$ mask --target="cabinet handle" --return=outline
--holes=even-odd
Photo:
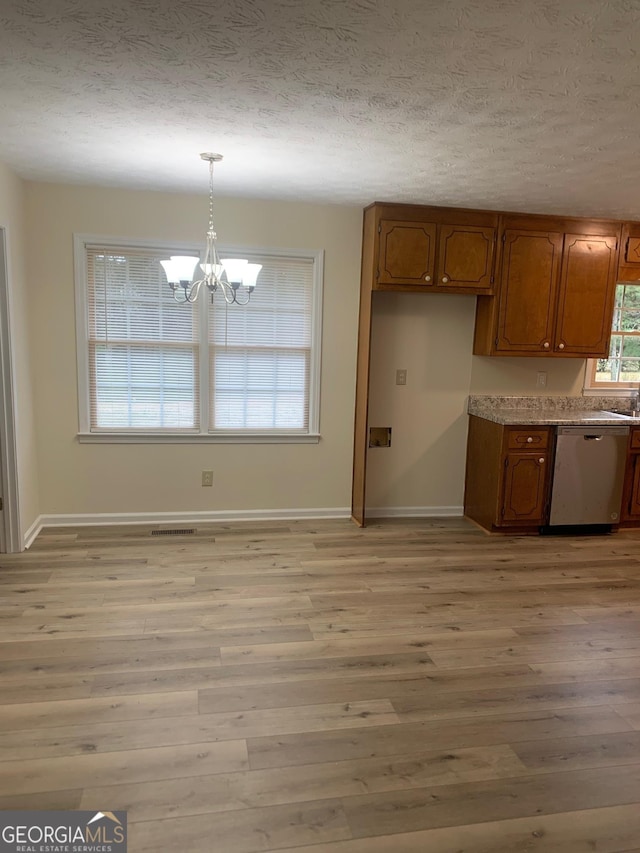
[[[429,275],[425,275],[424,280],[428,282],[431,281],[431,276]]]
[[[545,341],[543,344],[543,348],[548,349],[550,348],[550,343],[549,341]]]
[[[562,350],[563,349],[565,348],[565,344],[562,342],[561,341],[558,345],[558,349]]]
[[[531,443],[533,442],[533,438],[530,436],[526,438],[527,443]]]
[[[447,276],[443,276],[441,280],[443,284],[444,283],[448,283],[449,279]]]
[[[542,458],[538,458],[540,459],[538,460],[540,464],[543,464],[545,461],[544,457],[540,457]]]

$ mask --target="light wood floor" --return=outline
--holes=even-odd
[[[615,853],[640,851],[640,531],[602,537],[489,537],[462,519],[380,523],[360,531],[348,522],[303,522],[203,527],[193,536],[151,536],[149,528],[71,529],[45,531],[27,554],[0,557],[0,808],[127,809],[130,831],[129,853],[246,853],[287,849],[296,853]]]

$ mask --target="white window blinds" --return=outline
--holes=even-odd
[[[194,305],[176,304],[159,261],[181,251],[169,245],[156,249],[75,238],[83,259],[76,277],[83,278],[78,337],[81,430],[97,433],[153,433],[206,436],[238,435],[249,441],[252,434],[310,437],[318,432],[319,318],[321,303],[321,253],[301,252],[242,251],[242,256],[263,266],[249,305],[227,305],[219,292],[212,301],[204,292]]]
[[[199,425],[199,374],[198,305],[186,309],[174,301],[159,263],[167,252],[129,249],[121,251],[99,246],[87,246],[88,325],[89,331],[88,350],[90,386],[90,422],[93,430],[196,430]]]
[[[312,333],[313,261],[309,258],[273,258],[252,256],[251,260],[262,264],[257,286],[249,304],[241,308],[219,303],[209,315],[210,379],[210,422],[214,430],[280,430],[309,431],[309,388]]]

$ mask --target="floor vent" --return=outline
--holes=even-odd
[[[196,533],[196,528],[176,528],[174,529],[170,529],[152,530],[151,533],[152,536],[171,535],[192,535]]]

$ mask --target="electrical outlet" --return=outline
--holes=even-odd
[[[536,387],[546,387],[547,383],[547,372],[539,371],[537,374]]]
[[[396,385],[403,386],[407,384],[407,369],[397,369],[396,372]]]
[[[202,470],[202,478],[201,485],[204,487],[213,487],[213,470]]]

